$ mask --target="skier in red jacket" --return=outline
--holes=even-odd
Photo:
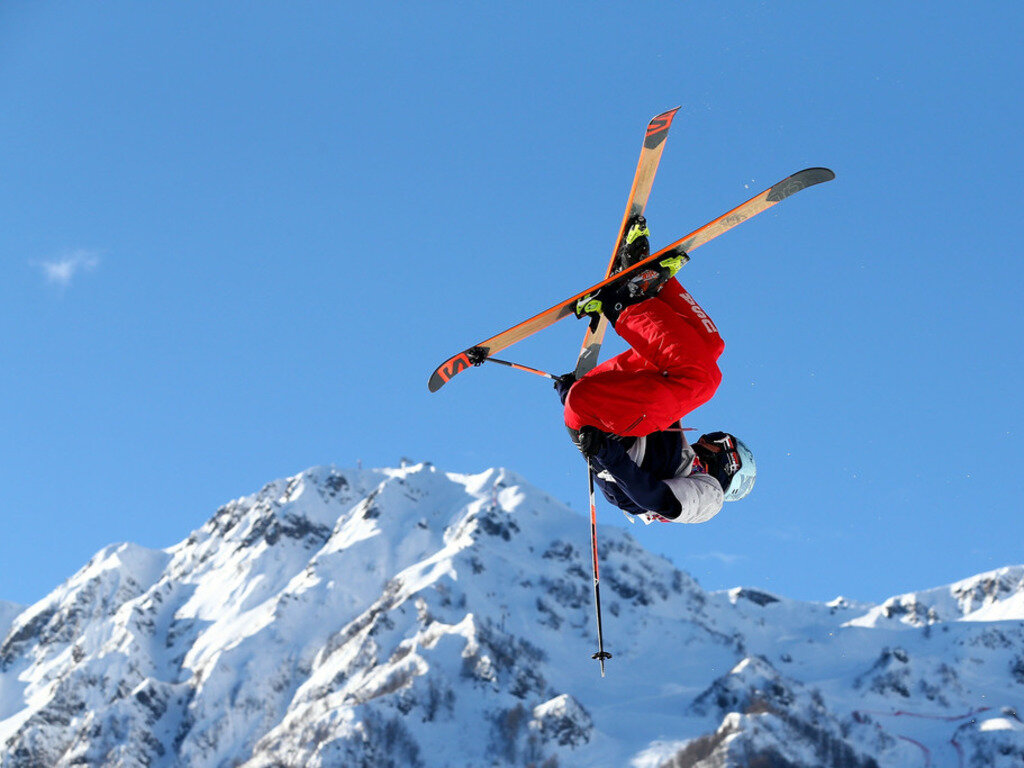
[[[752,488],[757,469],[748,447],[730,434],[721,431],[704,435],[690,447],[678,420],[713,397],[722,379],[717,360],[725,347],[716,325],[674,277],[683,260],[670,257],[624,285],[611,285],[578,301],[577,316],[591,316],[593,323],[603,314],[632,348],[600,365],[577,381],[571,373],[561,377],[554,383],[563,401],[565,422],[576,444],[590,462],[598,485],[610,502],[648,522],[659,520],[695,523],[712,518],[721,508],[722,502],[742,499]],[[619,260],[623,269],[649,255],[648,230],[644,217],[635,217],[629,224]]]

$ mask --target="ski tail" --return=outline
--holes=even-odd
[[[653,117],[647,126],[643,145],[625,210],[605,276],[609,278],[616,270],[617,258],[625,233],[627,222],[634,216],[644,214],[672,121],[680,106]],[[579,378],[593,368],[596,364],[607,328],[607,319],[601,317],[596,328],[586,330],[574,374]]]
[[[472,366],[482,364],[486,358],[574,313],[575,304],[582,297],[618,280],[627,280],[656,261],[675,256],[682,257],[736,226],[804,189],[834,179],[836,174],[826,168],[809,168],[787,177],[763,192],[691,233],[622,271],[613,275],[568,299],[447,360],[433,372],[428,384],[430,391],[437,391],[455,375]]]

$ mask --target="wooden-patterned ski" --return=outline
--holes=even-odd
[[[809,168],[787,177],[770,188],[629,268],[613,275],[566,300],[448,359],[433,372],[427,384],[431,392],[437,391],[454,376],[472,366],[482,364],[486,358],[574,313],[576,302],[582,297],[618,280],[627,280],[661,259],[673,256],[683,256],[741,223],[808,187],[835,179],[835,174],[827,168]]]

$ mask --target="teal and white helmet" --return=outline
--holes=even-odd
[[[743,498],[749,494],[753,488],[756,477],[756,463],[750,450],[739,438],[734,438],[737,452],[739,456],[740,466],[732,477],[729,487],[725,490],[724,501],[735,501]]]
[[[756,464],[751,451],[743,442],[731,434],[723,432],[714,432],[703,435],[700,440],[716,445],[719,450],[711,454],[704,453],[703,458],[708,459],[710,473],[718,479],[722,485],[724,494],[724,501],[735,501],[743,498],[751,492],[756,478]]]

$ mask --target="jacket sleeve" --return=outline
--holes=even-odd
[[[561,377],[559,377],[554,380],[553,386],[559,397],[562,404],[564,405],[570,390],[575,381],[576,380],[568,381]]]
[[[595,466],[593,470],[595,483],[600,489],[605,497],[612,505],[629,514],[636,515],[643,514],[646,510],[634,503],[620,488],[616,481],[607,478],[611,477],[601,468]]]
[[[677,517],[673,518],[674,522],[689,523],[702,523],[714,517],[722,508],[724,496],[721,484],[712,476],[699,471],[688,475],[671,478],[665,481],[678,503],[680,511]]]
[[[607,440],[595,458],[598,464],[614,478],[619,490],[640,508],[673,519],[679,514],[681,507],[679,501],[668,484],[655,478],[649,473],[640,468],[628,455],[621,442],[614,440]]]

